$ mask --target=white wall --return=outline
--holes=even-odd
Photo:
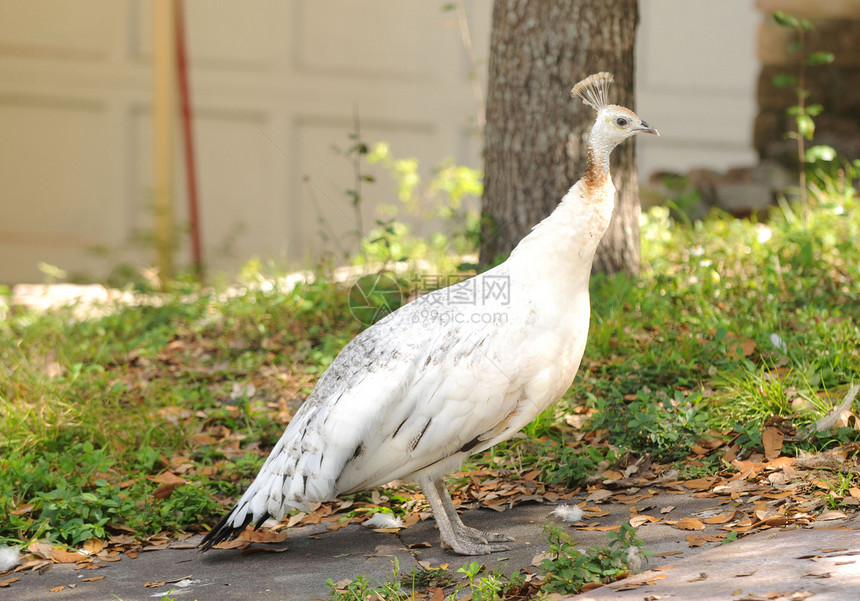
[[[638,139],[638,160],[640,175],[645,177],[658,170],[683,172],[691,168],[704,167],[720,170],[733,166],[754,164],[757,158],[752,148],[753,124],[756,112],[755,89],[759,66],[756,53],[756,33],[761,17],[751,0],[640,0],[641,20],[637,41],[637,72],[636,77],[637,113],[658,128],[662,137]]]
[[[397,156],[416,156],[426,170],[447,156],[480,167],[481,141],[474,131],[474,103],[454,12],[442,12],[443,3],[424,0],[255,0],[187,0],[187,13],[205,254],[215,270],[233,271],[253,254],[288,258],[297,264],[337,247],[319,236],[321,215],[337,238],[349,243],[356,227],[345,190],[353,186],[351,165],[332,148],[346,148],[357,107],[364,140],[389,140]],[[151,264],[152,247],[135,243],[135,233],[151,230],[151,2],[147,0],[4,0],[0,25],[0,252],[0,282],[40,281],[39,260],[70,271],[103,278],[116,263]],[[639,37],[638,112],[661,130],[662,138],[643,140],[638,159],[644,176],[656,169],[682,170],[701,165],[719,168],[755,160],[749,145],[754,105],[754,32],[758,19],[750,0],[641,0],[642,20]],[[492,1],[465,0],[485,91]],[[366,188],[365,224],[373,224],[375,203],[394,201],[385,173],[371,169],[380,181]],[[176,183],[179,220],[185,222],[185,187],[181,179]]]

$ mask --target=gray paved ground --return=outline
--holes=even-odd
[[[172,549],[142,553],[139,558],[112,563],[97,571],[75,570],[69,565],[56,565],[45,574],[19,573],[21,580],[0,591],[0,599],[15,601],[81,601],[161,599],[171,589],[173,599],[188,601],[231,601],[235,600],[286,601],[329,598],[326,578],[336,581],[362,574],[371,578],[390,581],[394,557],[404,573],[418,566],[417,561],[428,561],[435,566],[448,562],[452,571],[473,559],[449,555],[440,549],[432,518],[394,534],[380,534],[354,524],[333,532],[316,525],[293,530],[287,542],[274,548],[288,548],[283,552],[259,552],[244,556],[238,551],[214,550],[202,555],[191,549]],[[584,601],[683,599],[750,601],[760,599],[830,601],[860,600],[860,518],[825,524],[830,528],[769,530],[726,545],[709,544],[694,550],[684,539],[689,533],[661,523],[643,525],[638,536],[653,553],[679,552],[665,557],[650,558],[647,572],[574,598]],[[525,504],[503,512],[472,510],[464,513],[464,522],[481,528],[508,532],[517,538],[512,551],[477,558],[492,570],[512,571],[529,567],[535,555],[547,549],[540,526],[550,519],[551,505]],[[715,499],[700,499],[687,495],[660,495],[648,501],[653,509],[647,513],[659,515],[659,508],[672,504],[676,509],[667,517],[676,519],[717,508]],[[587,520],[591,526],[619,524],[629,516],[628,506],[607,503],[608,516]],[[574,538],[584,545],[603,545],[606,541],[603,531],[574,531]],[[161,587],[146,588],[147,581],[178,581]],[[430,542],[430,548],[407,549],[408,544]],[[105,576],[97,582],[82,582],[93,575]],[[57,593],[48,590],[61,585],[66,587]],[[649,580],[651,584],[631,586]],[[710,525],[706,533],[718,528]]]

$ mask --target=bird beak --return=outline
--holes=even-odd
[[[642,121],[637,129],[637,132],[642,133],[646,133],[653,134],[659,136],[658,130],[651,126],[645,121]]]

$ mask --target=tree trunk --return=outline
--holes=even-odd
[[[533,226],[548,215],[585,171],[587,137],[594,120],[594,112],[569,96],[573,84],[599,70],[613,72],[615,81],[610,94],[611,102],[633,109],[634,42],[638,15],[637,0],[496,0],[493,12],[488,88],[481,263],[489,264],[508,254]],[[595,269],[609,273],[624,271],[636,276],[639,268],[639,206],[634,144],[630,140],[613,151],[611,172],[617,189],[615,214],[595,258]]]

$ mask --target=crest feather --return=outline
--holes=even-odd
[[[578,83],[574,86],[571,92],[571,98],[580,97],[584,103],[599,111],[608,104],[608,90],[614,79],[611,73],[607,72],[601,72],[589,76]]]

